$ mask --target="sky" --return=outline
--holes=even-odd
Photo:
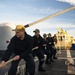
[[[0,23],[4,23],[9,22],[16,24],[16,25],[19,24],[25,25],[33,22],[40,19],[45,17],[49,15],[51,15],[62,10],[69,8],[73,6],[75,6],[75,0],[0,0]],[[42,35],[44,33],[52,33],[53,36],[56,32],[57,34],[57,28],[61,28],[67,31],[68,33],[69,34],[75,38],[75,9],[70,11],[55,17],[49,19],[40,23],[34,25],[26,29],[27,33],[31,35],[34,35],[33,31],[38,28],[39,30],[40,28],[40,34]]]

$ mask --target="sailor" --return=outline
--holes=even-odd
[[[7,50],[6,50],[2,59],[2,62],[0,63],[1,67],[5,67],[6,65],[6,63],[4,62],[8,61],[8,60],[12,54],[13,52],[15,54],[14,59],[15,60],[11,62],[11,66],[8,72],[8,75],[16,75],[18,65],[21,59],[24,59],[26,62],[26,67],[27,71],[29,74],[30,75],[34,75],[35,71],[35,65],[33,57],[31,54],[31,51],[33,47],[33,42],[34,44],[33,39],[30,35],[29,35],[26,33],[25,28],[23,25],[17,25],[14,31],[15,31],[15,36],[12,37],[10,42],[7,48]]]
[[[47,39],[47,34],[44,33],[43,36],[43,48],[42,49],[45,55],[47,56],[46,59],[45,63],[48,64],[52,64],[50,63],[51,57],[51,55],[49,51],[49,43]]]
[[[55,45],[57,42],[57,38],[55,33],[53,37],[54,42],[53,51],[54,49],[53,59],[57,59],[56,54],[57,53]]]
[[[52,60],[49,61],[53,62],[53,56],[54,52],[53,48],[54,44],[54,41],[51,35],[51,33],[49,33],[47,39],[49,43],[49,52],[50,50]]]
[[[42,52],[43,40],[43,39],[40,35],[40,30],[39,29],[35,29],[33,32],[36,34],[33,36],[34,42],[34,47],[32,53],[33,57],[37,56],[39,60],[38,72],[39,71],[43,72],[47,71],[43,68],[44,58],[44,53]]]

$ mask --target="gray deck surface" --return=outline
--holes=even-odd
[[[55,59],[54,62],[48,65],[44,63],[43,67],[46,68],[44,69],[48,71],[44,72],[38,72],[38,60],[35,65],[36,65],[36,70],[35,75],[69,75],[67,72],[67,65],[65,65],[65,60],[67,59],[63,59],[61,58],[66,58],[67,57],[66,50],[62,50],[61,53],[62,54],[57,54],[57,57],[62,59]],[[0,68],[0,75],[5,75],[5,74],[8,70],[10,66],[10,64],[9,64],[3,69]],[[71,54],[74,59],[75,56],[75,51],[73,50],[71,50]],[[21,61],[20,64],[21,65],[25,63],[24,61]],[[0,53],[0,58],[1,60],[1,56],[4,54],[2,53]],[[71,73],[70,75],[72,75]]]

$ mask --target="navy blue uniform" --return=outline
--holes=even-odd
[[[13,61],[9,70],[8,75],[16,75],[17,68],[18,64],[21,59],[24,59],[26,61],[27,71],[31,74],[29,75],[34,75],[35,71],[35,65],[34,60],[31,54],[31,51],[33,47],[33,42],[34,44],[33,39],[33,38],[25,32],[25,36],[23,40],[22,40],[18,38],[17,37],[16,35],[12,38],[7,48],[7,50],[6,50],[2,59],[3,61],[7,61],[10,57],[13,52],[15,55],[19,55],[20,56],[20,60],[19,60]]]
[[[39,60],[39,68],[38,68],[39,70],[42,66],[44,62],[44,54],[41,49],[42,49],[43,43],[43,38],[39,35],[38,39],[36,36],[33,36],[34,42],[34,47],[38,46],[39,48],[35,50],[32,51],[32,53],[33,57],[37,56]]]
[[[48,38],[50,37],[47,38],[49,42],[49,49],[51,53],[51,57],[55,58],[56,53],[54,41],[54,37],[52,37]]]
[[[47,51],[49,51],[49,43],[47,39],[43,39],[43,46],[45,44],[47,45],[42,47],[44,52]]]
[[[53,37],[55,43],[54,46],[53,50],[54,48],[54,53],[53,58],[56,59],[57,59],[56,55],[57,51],[56,50],[55,45],[57,42],[57,38],[55,37]]]
[[[49,52],[49,41],[47,39],[43,39],[43,47],[42,49],[45,55],[46,54],[47,55],[46,62],[45,62],[46,64],[50,64],[50,61],[53,62],[52,57],[51,57],[51,53]],[[45,47],[44,45],[46,45]],[[51,60],[49,61],[49,60]]]
[[[54,52],[53,48],[54,44],[54,41],[52,37],[49,38],[49,36],[47,39],[49,43],[49,49],[51,53],[51,58],[53,56]]]

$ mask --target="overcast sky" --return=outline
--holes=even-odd
[[[11,22],[15,24],[24,24],[24,25],[35,21],[42,18],[55,13],[65,9],[71,7],[75,5],[75,0],[0,0],[0,23],[9,22]],[[57,33],[57,28],[62,28],[68,32],[68,33],[74,37],[75,37],[75,10],[72,10],[70,11],[58,16],[47,20],[32,26],[26,29],[27,32],[31,35],[33,35],[33,30],[37,28],[40,29],[41,33],[41,34],[46,33],[50,33],[54,34]]]

